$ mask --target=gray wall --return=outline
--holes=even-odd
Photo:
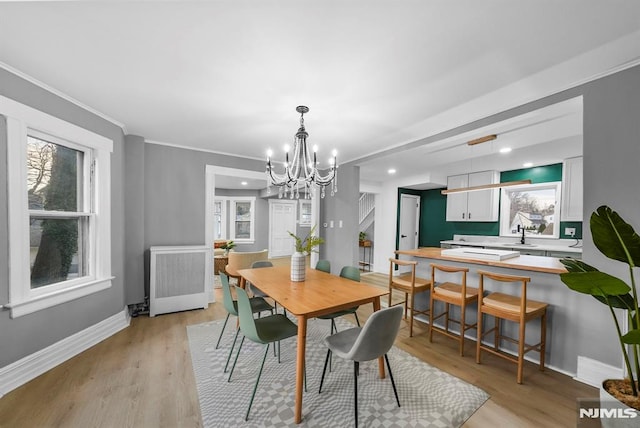
[[[125,306],[124,289],[124,162],[123,152],[124,138],[121,128],[71,103],[0,68],[0,94],[7,97],[97,133],[113,140],[114,144],[111,158],[112,220],[112,272],[115,277],[112,287],[98,293],[11,320],[9,310],[0,310],[0,368],[40,350],[99,322],[123,310]],[[0,138],[0,185],[3,189],[0,198],[0,247],[6,248],[7,244],[8,211],[6,195],[6,153],[7,143],[6,138]],[[8,284],[8,258],[4,250],[0,249],[0,295],[5,295]]]
[[[332,197],[327,189],[325,198],[321,200],[320,219],[320,236],[324,238],[326,242],[320,248],[320,258],[329,260],[331,264],[331,272],[335,274],[339,273],[342,267],[347,265],[358,266],[358,246],[359,224],[358,219],[359,181],[359,167],[345,165],[341,165],[338,172],[338,192]],[[334,220],[334,228],[324,227],[324,223],[329,223]],[[343,228],[338,227],[341,219],[343,223]]]
[[[144,217],[145,283],[134,285],[140,288],[144,286],[145,294],[148,295],[149,285],[149,248],[153,246],[176,245],[205,245],[205,175],[206,165],[216,165],[225,167],[264,172],[264,162],[230,156],[154,144],[146,144],[144,150],[144,158],[139,160],[144,166],[144,191],[135,195],[145,202],[136,215]]]
[[[0,173],[0,264],[0,284],[8,284],[9,279],[8,274],[8,268],[7,263],[9,255],[8,236],[8,219],[6,214],[8,211],[7,199],[8,195],[7,182],[7,177],[6,173]],[[0,165],[4,166],[7,165],[7,137],[6,118],[0,115]],[[0,285],[0,304],[8,303],[8,287],[4,287]]]
[[[144,228],[145,220],[144,199],[139,196],[144,194],[144,161],[145,143],[143,137],[132,135],[126,135],[124,148],[125,156],[125,230],[125,290],[126,304],[130,304],[142,302],[145,296],[144,288],[139,285],[144,283],[144,249]]]
[[[640,65],[584,86],[584,219],[587,223],[592,212],[599,206],[605,204],[610,206],[615,210],[628,222],[633,225],[636,232],[640,231],[640,193],[638,189],[640,166]],[[585,340],[581,341],[581,354],[619,367],[621,359],[618,345],[613,339],[615,332],[611,319],[605,306],[599,305],[598,310],[606,320],[600,331],[584,332]],[[623,264],[603,257],[593,244],[589,227],[585,224],[583,235],[584,242],[583,257],[584,261],[628,281],[628,268]],[[585,299],[593,299],[585,295]]]

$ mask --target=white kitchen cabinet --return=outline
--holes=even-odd
[[[498,221],[498,213],[499,189],[489,189],[476,191],[447,194],[447,204],[446,221],[470,221],[481,222]],[[499,173],[496,171],[485,171],[473,173],[453,176],[449,176],[447,180],[447,189],[473,187],[488,184],[495,184],[499,182]]]
[[[563,164],[562,192],[561,197],[561,221],[583,221],[583,157],[575,157],[573,158],[565,159]]]

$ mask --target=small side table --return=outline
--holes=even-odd
[[[218,275],[217,274],[221,271],[224,272],[225,268],[228,263],[228,256],[222,255],[218,255],[220,256],[214,256],[214,274]]]
[[[358,262],[362,271],[368,270],[366,271],[371,271],[372,260],[372,241],[368,240],[359,241],[359,247],[363,248],[362,260]],[[368,260],[367,257],[367,248],[368,250]]]

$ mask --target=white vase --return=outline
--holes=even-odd
[[[640,412],[624,404],[608,393],[604,388],[604,381],[600,388],[600,396],[601,408],[609,409],[617,409],[616,414],[612,417],[601,417],[600,421],[603,428],[627,428],[638,427],[640,422]]]
[[[299,252],[295,252],[291,258],[291,281],[300,282],[305,280],[306,264],[306,254]]]

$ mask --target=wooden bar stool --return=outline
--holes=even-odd
[[[412,337],[414,316],[418,314],[428,315],[429,309],[419,311],[414,309],[415,295],[417,293],[430,290],[430,281],[422,278],[416,277],[416,270],[417,262],[390,258],[389,285],[389,292],[388,305],[389,307],[401,304],[404,304],[404,319],[407,318],[408,309],[411,309],[411,315],[409,323],[409,336]],[[398,290],[404,293],[404,301],[396,303],[392,305],[392,294],[394,289]],[[395,266],[402,267],[407,266],[411,266],[411,272],[395,277],[393,275]]]
[[[529,277],[500,274],[479,270],[479,285],[476,363],[481,364],[481,351],[487,351],[517,364],[517,383],[521,384],[523,379],[523,365],[525,353],[534,350],[540,352],[540,370],[544,372],[546,332],[546,319],[547,303],[529,300],[526,293]],[[495,281],[514,284],[521,283],[519,296],[496,292],[483,296],[484,284],[485,277]],[[535,345],[526,345],[525,340],[526,324],[530,319],[541,318],[541,333],[540,342]],[[500,334],[500,319],[508,320],[519,324],[519,336],[518,340]],[[518,344],[518,354],[516,358],[498,349],[502,339]],[[494,315],[495,327],[485,332],[482,331],[482,314]],[[482,337],[494,331],[494,347],[487,346],[482,343]]]
[[[460,355],[464,356],[464,334],[466,330],[476,328],[477,324],[467,324],[465,319],[466,311],[466,306],[470,303],[477,302],[478,298],[478,288],[467,287],[466,280],[468,268],[447,266],[431,263],[432,272],[431,275],[431,292],[429,338],[431,343],[434,331],[459,340]],[[436,271],[452,274],[461,273],[461,283],[447,282],[436,283]],[[450,305],[460,306],[461,310],[460,320],[451,319],[449,315]],[[437,315],[434,315],[434,302],[437,300],[445,303],[445,311]],[[449,322],[459,324],[459,335],[449,332]],[[434,326],[434,321],[445,316],[444,329]]]

